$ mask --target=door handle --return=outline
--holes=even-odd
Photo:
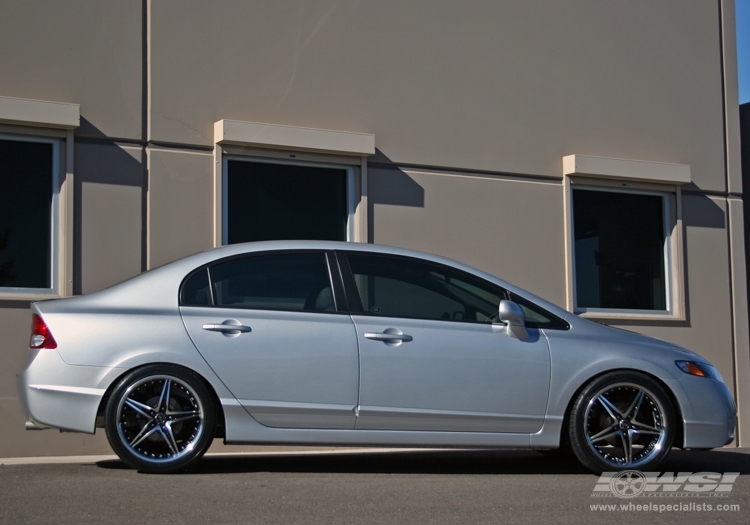
[[[400,333],[385,331],[387,332],[379,333],[368,332],[364,333],[364,337],[373,340],[378,341],[382,341],[387,343],[402,342],[408,342],[413,341],[413,337],[409,335]]]
[[[213,324],[205,324],[201,327],[205,330],[220,332],[237,332],[244,333],[251,332],[252,328],[248,326],[242,325],[235,325]]]
[[[247,333],[252,331],[251,326],[242,325],[239,321],[232,319],[228,319],[219,324],[208,323],[202,325],[202,329],[209,331],[219,332],[228,337],[234,337],[238,336],[242,333]]]
[[[404,334],[378,333],[366,332],[368,333],[364,333],[364,337],[372,340],[390,342],[398,341],[405,342],[409,342],[413,340],[412,336]]]

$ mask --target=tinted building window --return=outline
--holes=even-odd
[[[231,160],[227,162],[226,190],[226,242],[230,244],[253,241],[302,239],[307,240],[346,240],[347,208],[347,169],[342,169]]]
[[[577,308],[593,308],[639,310],[667,310],[667,277],[665,256],[665,221],[667,202],[666,196],[661,195],[573,189],[573,221],[575,258],[576,304]]]
[[[53,186],[53,145],[49,142],[32,142],[0,139],[0,218],[0,287],[27,288],[52,288],[52,208]]]
[[[209,272],[215,306],[257,309],[330,312],[335,310],[327,263],[324,253],[287,253],[279,254],[257,255],[233,259],[210,266]],[[201,278],[197,278],[194,289],[200,290]]]

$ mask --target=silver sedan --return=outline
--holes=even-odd
[[[228,443],[320,444],[374,446],[559,448],[572,453],[591,471],[652,469],[675,447],[703,449],[724,446],[734,438],[736,406],[720,375],[705,358],[676,345],[589,322],[489,274],[445,258],[402,249],[362,244],[306,241],[281,241],[232,245],[200,253],[150,271],[101,292],[78,297],[34,303],[28,366],[17,375],[20,398],[28,417],[27,428],[56,428],[90,434],[103,427],[113,449],[128,465],[146,472],[169,472],[184,469],[200,458],[216,436]]]

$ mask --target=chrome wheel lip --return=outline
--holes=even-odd
[[[625,469],[637,469],[649,463],[664,450],[669,431],[665,417],[666,411],[659,397],[648,388],[638,383],[627,381],[622,381],[604,386],[593,395],[587,404],[583,421],[583,429],[587,445],[601,461],[612,467],[620,470]],[[608,401],[604,394],[619,388],[628,388],[636,391],[633,400],[637,398],[640,393],[644,394],[652,405],[651,412],[656,414],[659,420],[658,435],[649,445],[651,449],[643,456],[634,461],[622,461],[609,459],[592,440],[592,434],[589,428],[589,421],[592,409],[600,402],[601,397]],[[629,421],[622,423],[610,417],[614,432],[628,430],[636,425],[630,426]]]
[[[176,376],[168,374],[154,374],[139,379],[127,388],[118,402],[116,415],[117,419],[117,431],[121,442],[129,451],[140,459],[152,463],[167,463],[174,462],[192,453],[196,444],[201,438],[205,429],[205,413],[203,405],[199,396],[191,386]],[[131,444],[131,439],[123,431],[122,417],[127,403],[131,396],[141,385],[155,381],[168,381],[172,384],[176,384],[181,388],[188,392],[197,409],[197,421],[194,434],[187,445],[177,452],[166,457],[155,457],[140,450]],[[166,402],[172,399],[170,386],[170,394]],[[166,437],[162,432],[162,438],[166,441]],[[167,423],[160,418],[160,423]]]

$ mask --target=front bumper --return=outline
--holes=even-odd
[[[106,367],[76,366],[65,363],[56,350],[40,349],[42,350],[30,350],[31,354],[27,367],[17,374],[17,385],[21,406],[31,422],[42,427],[51,427],[74,432],[94,433],[98,409],[105,391],[101,386],[105,378],[113,369]]]
[[[729,390],[724,383],[711,379],[685,374],[677,380],[668,380],[667,383],[678,398],[684,425],[684,433],[683,448],[714,448],[723,446],[730,443],[735,437],[736,415],[736,406]]]

